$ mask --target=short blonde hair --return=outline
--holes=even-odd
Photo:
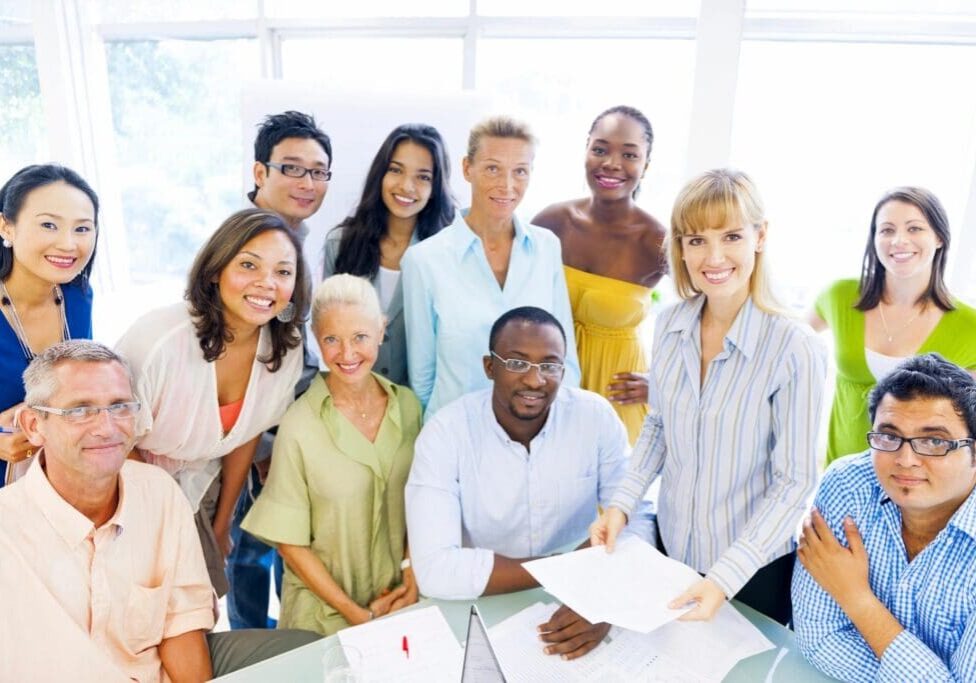
[[[326,311],[337,305],[356,305],[362,307],[369,316],[374,317],[380,325],[385,321],[378,296],[372,284],[364,278],[348,274],[337,274],[326,279],[318,285],[313,296],[311,317],[312,321],[312,329],[317,332],[319,322]]]
[[[508,116],[500,115],[482,120],[471,129],[469,136],[466,157],[469,161],[473,161],[482,139],[486,137],[518,139],[528,142],[533,148],[537,145],[537,140],[527,123]]]
[[[682,237],[691,234],[700,234],[707,230],[721,228],[733,221],[741,219],[758,230],[766,222],[764,205],[757,187],[747,174],[735,169],[724,168],[707,171],[689,181],[678,194],[672,211],[668,251],[672,277],[678,294],[684,299],[690,299],[701,293],[693,284],[683,259]],[[784,311],[770,290],[768,273],[764,260],[764,252],[755,253],[755,264],[750,279],[750,293],[756,306],[765,312],[779,314]]]

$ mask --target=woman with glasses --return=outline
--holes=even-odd
[[[745,173],[722,168],[707,172],[690,181],[678,195],[672,216],[670,240],[671,271],[682,302],[662,312],[656,319],[649,387],[651,409],[635,448],[628,473],[598,521],[591,528],[591,542],[610,546],[654,478],[662,475],[658,512],[659,550],[703,573],[703,578],[674,600],[670,607],[695,606],[682,619],[710,619],[726,600],[734,597],[785,625],[791,619],[790,584],[795,556],[794,533],[817,481],[816,448],[827,356],[811,332],[779,312],[768,285],[764,253],[767,223],[758,190]]]
[[[581,387],[607,396],[627,428],[631,444],[635,441],[647,411],[647,362],[637,329],[650,313],[652,289],[667,271],[663,245],[665,228],[653,217],[636,205],[635,200],[648,165],[653,137],[650,121],[637,109],[618,105],[601,113],[592,123],[587,140],[585,174],[592,196],[551,205],[534,218],[533,223],[550,229],[560,238],[582,372]]]
[[[873,209],[860,280],[846,279],[835,282],[819,296],[808,320],[815,330],[831,329],[834,341],[837,376],[829,429],[827,461],[864,450],[864,434],[870,426],[865,397],[876,382],[910,356],[935,351],[961,367],[976,370],[976,310],[952,296],[943,280],[951,236],[946,211],[937,197],[921,187],[898,187],[884,194]]]
[[[331,276],[318,286],[312,305],[312,328],[329,372],[316,377],[307,392],[291,406],[279,425],[268,482],[241,526],[250,533],[276,546],[286,565],[278,628],[300,628],[330,635],[343,628],[365,622],[416,602],[419,594],[407,552],[403,491],[413,458],[413,445],[421,426],[421,407],[413,393],[373,372],[383,336],[383,315],[377,293],[367,280],[347,274]]]
[[[91,338],[92,293],[89,283],[97,237],[98,199],[91,187],[74,171],[58,165],[32,165],[19,170],[0,189],[0,322],[0,443],[0,486],[22,473],[33,450],[25,436],[14,427],[14,415],[22,405],[25,391],[20,377],[32,359],[54,344],[72,338]]]
[[[233,214],[218,228],[197,255],[188,277],[186,302],[151,311],[135,322],[118,343],[118,350],[130,363],[137,378],[138,395],[144,406],[137,429],[137,453],[146,461],[170,471],[186,494],[193,510],[212,583],[220,596],[228,592],[223,563],[230,549],[229,531],[232,515],[261,434],[277,423],[294,397],[295,385],[301,373],[303,357],[300,328],[308,307],[309,285],[298,239],[279,214],[250,208]]]
[[[408,384],[406,335],[404,325],[400,262],[407,248],[437,233],[454,220],[455,209],[449,182],[449,162],[441,135],[435,128],[422,124],[404,124],[394,129],[383,142],[368,171],[360,201],[354,212],[327,235],[324,251],[324,278],[340,272],[368,278],[376,290],[387,322],[375,366],[376,371],[396,384]]]
[[[523,222],[514,214],[529,185],[536,140],[524,123],[501,116],[484,120],[470,131],[467,152],[462,161],[463,175],[471,186],[471,208],[457,215],[450,226],[407,251],[402,260],[405,326],[409,341],[407,352],[410,383],[425,408],[425,418],[466,392],[489,386],[481,362],[492,323],[505,311],[530,304],[551,312],[567,330],[572,320],[558,240],[551,232]],[[566,383],[574,387],[580,380],[575,344],[571,336],[568,342]]]

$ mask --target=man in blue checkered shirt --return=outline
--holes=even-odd
[[[869,413],[874,427],[867,437],[871,450],[837,460],[826,472],[801,537],[792,588],[796,640],[805,657],[825,674],[847,681],[976,681],[976,492],[976,454],[973,437],[976,432],[976,382],[970,374],[933,353],[909,359],[877,384],[869,396]]]

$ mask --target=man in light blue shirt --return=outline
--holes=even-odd
[[[792,589],[797,643],[807,659],[826,674],[848,681],[976,681],[976,458],[973,437],[976,432],[976,382],[968,373],[933,353],[908,360],[878,383],[868,398],[873,427],[867,438],[871,450],[836,460],[826,472],[815,502],[815,509],[802,534]]]
[[[524,306],[505,313],[493,325],[483,367],[493,387],[470,393],[444,407],[425,425],[415,445],[415,455],[405,494],[409,542],[413,566],[422,594],[445,599],[473,599],[481,595],[516,591],[538,586],[521,562],[561,551],[587,537],[588,525],[595,519],[598,505],[605,505],[628,465],[627,432],[607,400],[594,393],[560,385],[564,370],[566,336],[559,322],[544,310]],[[563,606],[544,628],[550,653],[572,658],[583,655],[601,642],[609,626],[590,624]]]

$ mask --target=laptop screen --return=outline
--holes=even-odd
[[[472,604],[469,619],[462,674],[461,683],[505,683],[506,681],[488,635],[487,630],[476,606]]]

